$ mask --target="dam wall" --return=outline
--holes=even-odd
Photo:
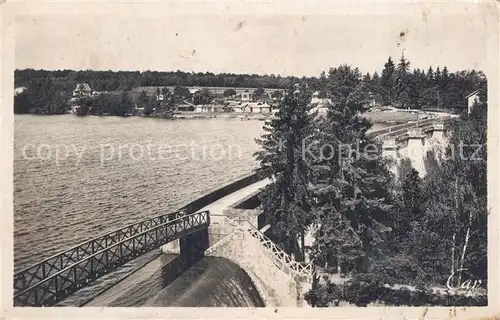
[[[206,255],[225,258],[236,263],[246,271],[254,283],[261,296],[268,307],[296,307],[298,303],[298,293],[302,291],[302,286],[290,275],[284,272],[278,268],[268,254],[267,249],[262,246],[258,239],[247,233],[243,232],[233,232],[216,245],[207,250]]]
[[[237,178],[231,182],[227,184],[222,187],[218,187],[210,191],[204,195],[195,199],[194,199],[182,206],[179,210],[184,210],[188,213],[195,212],[216,201],[228,195],[259,181],[260,177],[255,173],[251,173]]]
[[[434,166],[438,165],[448,143],[448,139],[442,123],[435,123],[433,126],[426,129],[419,128],[410,130],[400,137],[391,137],[383,140],[383,156],[391,159],[395,162],[391,168],[392,173],[398,174],[398,166],[403,159],[410,159],[412,167],[418,171],[421,177],[425,176]]]

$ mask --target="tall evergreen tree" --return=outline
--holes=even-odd
[[[366,136],[367,130],[371,127],[371,123],[361,116],[366,100],[366,91],[363,85],[359,71],[348,66],[344,65],[330,70],[327,81],[328,95],[332,102],[327,117],[319,119],[319,129],[316,133],[317,145],[316,152],[317,156],[312,158],[313,168],[312,189],[314,193],[317,230],[313,249],[314,261],[322,266],[336,264],[338,268],[344,270],[353,262],[358,271],[367,271],[368,261],[385,230],[384,225],[390,205],[388,186],[391,176],[381,156],[381,148]]]
[[[379,74],[375,71],[373,74],[370,86],[370,90],[372,93],[374,98],[377,103],[381,103],[381,80]]]
[[[380,84],[380,88],[381,92],[380,93],[382,100],[382,104],[390,105],[394,103],[395,97],[395,65],[390,56],[385,64],[384,68],[381,74]]]
[[[428,69],[427,74],[426,73],[427,80],[430,85],[432,85],[432,83],[434,80],[434,72],[432,67],[431,65]]]
[[[263,149],[254,155],[260,163],[258,174],[262,177],[268,177],[273,179],[272,183],[267,186],[262,193],[263,212],[277,237],[280,244],[287,253],[294,254],[300,259],[304,259],[304,248],[303,237],[306,230],[311,221],[310,198],[308,187],[309,175],[310,170],[307,161],[302,154],[303,143],[311,133],[311,122],[313,116],[310,112],[311,93],[303,86],[298,89],[290,88],[281,101],[277,111],[273,117],[266,121],[264,128],[265,132],[257,141]],[[301,239],[300,251],[298,243]]]
[[[408,160],[410,168],[400,172],[399,179],[401,188],[402,204],[402,209],[399,213],[396,219],[399,223],[399,227],[392,230],[397,232],[396,236],[400,237],[407,237],[411,229],[411,223],[414,221],[420,221],[422,218],[422,212],[421,205],[423,200],[422,189],[422,181],[417,170],[411,167],[411,161]]]
[[[143,114],[147,116],[151,115],[151,114],[157,110],[159,105],[159,101],[157,100],[156,96],[152,95],[148,100],[148,101],[147,105],[144,107],[144,111]]]
[[[99,94],[94,100],[94,101],[92,105],[92,114],[97,115],[102,115],[105,113],[109,112],[110,107],[109,103],[109,99],[107,99],[106,95],[102,94]]]
[[[401,108],[409,107],[412,87],[410,73],[410,62],[402,54],[397,67],[396,71],[395,88],[395,93],[400,106]]]
[[[123,90],[120,96],[119,102],[113,110],[113,115],[120,116],[125,116],[131,113],[133,109],[133,104],[129,96],[127,91]]]
[[[138,99],[138,105],[139,107],[144,109],[144,110],[148,107],[149,101],[146,91],[142,90],[140,95]]]

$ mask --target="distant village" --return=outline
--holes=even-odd
[[[271,114],[276,108],[283,95],[283,89],[257,88],[206,87],[183,87],[188,96],[177,100],[173,105],[173,111],[181,112],[204,113],[229,113],[252,114]],[[128,93],[134,104],[133,115],[140,115],[145,110],[137,102],[141,94],[146,94],[148,98],[155,97],[153,98],[160,102],[170,99],[176,87],[172,86],[161,87],[151,86],[135,87]],[[73,91],[70,101],[72,108],[67,112],[72,113],[76,113],[79,107],[78,102],[83,98],[91,98],[110,93],[105,91],[93,91],[88,83],[78,83]],[[321,108],[326,106],[328,100],[319,98],[319,91],[313,94],[311,103],[314,103]],[[203,95],[208,95],[210,99],[204,99],[203,103],[196,103],[197,97]]]
[[[18,70],[15,77],[14,114],[55,114],[72,113],[77,115],[150,116],[170,118],[215,117],[237,117],[265,119],[277,110],[286,88],[293,84],[301,83],[309,87],[313,92],[311,102],[312,108],[325,113],[330,104],[331,92],[322,84],[327,78],[315,78],[301,79],[294,77],[285,78],[272,76],[220,74],[195,74],[179,72],[127,72],[81,71],[75,72],[70,70],[54,71],[50,74],[43,70]],[[464,71],[449,73],[446,67],[441,71],[439,67],[434,71],[431,66],[426,73],[419,69],[405,73],[405,86],[396,84],[400,79],[395,76],[398,72],[390,57],[384,68],[383,79],[376,72],[362,76],[359,72],[355,75],[365,91],[364,106],[366,111],[382,111],[407,110],[417,113],[434,111],[455,113],[470,112],[479,101],[487,98],[486,85],[486,78],[482,72]],[[408,62],[402,57],[399,66]]]

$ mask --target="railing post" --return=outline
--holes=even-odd
[[[78,289],[79,280],[77,276],[77,269],[75,264],[72,268],[73,272],[73,278],[75,285]]]
[[[37,306],[38,304],[38,291],[36,286],[33,290],[34,292],[34,306]]]
[[[59,288],[58,277],[57,275],[54,280],[55,292],[58,293],[61,289]]]

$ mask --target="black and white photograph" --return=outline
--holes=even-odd
[[[3,62],[13,64],[4,70],[4,102],[2,106],[2,163],[11,168],[2,175],[3,228],[3,275],[12,266],[4,285],[13,295],[3,298],[5,319],[12,319],[16,311],[61,310],[75,306],[74,316],[85,317],[89,307],[108,308],[233,308],[269,308],[276,318],[282,308],[296,308],[296,317],[320,309],[335,318],[337,310],[365,310],[366,318],[381,317],[369,307],[420,309],[442,307],[449,320],[465,317],[464,308],[478,307],[493,311],[498,302],[498,216],[495,207],[495,151],[499,142],[493,117],[498,88],[498,10],[496,2],[466,1],[442,3],[358,3],[359,8],[345,3],[230,3],[67,3],[13,4],[4,12],[5,36]]]

